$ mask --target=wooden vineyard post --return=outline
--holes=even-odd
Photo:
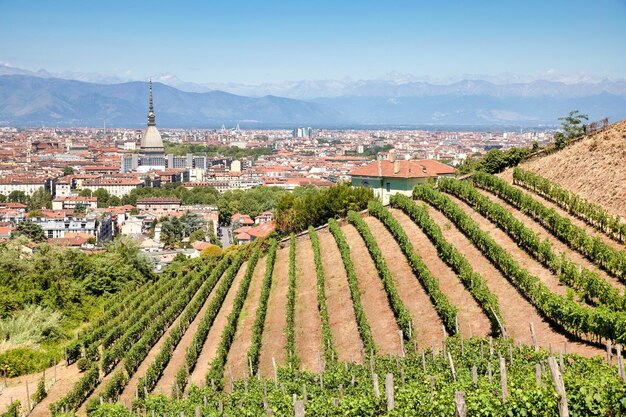
[[[472,376],[472,380],[475,387],[477,386],[478,381],[477,372],[477,368],[476,366],[472,366],[471,370]]]
[[[31,404],[29,392],[29,388],[28,381],[26,381],[26,396],[28,410],[29,414],[31,410]]]
[[[197,405],[195,408],[195,417],[201,417],[201,413],[200,406]]]
[[[621,345],[617,345],[617,355],[618,375],[623,379],[621,380],[626,381],[626,376],[624,368]]]
[[[464,392],[462,391],[456,391],[455,396],[455,417],[466,417],[467,411],[465,400]]]
[[[610,366],[612,363],[612,345],[610,340],[607,340],[606,345],[606,354],[607,362]]]
[[[540,364],[535,364],[536,383],[538,386],[541,385],[541,374],[542,374],[541,370],[541,366]]]
[[[302,387],[302,392],[303,402],[306,403],[308,399],[307,389],[305,384],[303,384]]]
[[[386,375],[385,384],[385,388],[387,403],[387,409],[388,411],[393,410],[395,406],[394,399],[394,389],[393,374],[389,373]]]
[[[493,349],[493,337],[490,336],[489,339],[489,354],[490,358],[492,358],[494,350]]]
[[[538,344],[534,326],[534,323],[532,322],[529,323],[531,335],[533,346],[536,353],[538,350]]]
[[[426,373],[426,363],[425,354],[423,350],[422,351],[422,355],[421,353],[422,359],[422,364],[423,372]]]
[[[273,373],[275,386],[277,386],[278,385],[277,370],[275,357],[272,357],[272,359]]]
[[[501,382],[502,398],[504,403],[507,401],[508,395],[507,377],[506,370],[506,365],[505,360],[501,355],[499,358],[500,366]]]
[[[558,366],[554,357],[550,356],[548,359],[548,363],[551,375],[556,391],[559,396],[558,408],[559,412],[559,417],[569,417],[569,413],[565,389],[564,383]]]
[[[451,371],[452,375],[454,381],[456,381],[457,377],[453,361],[453,360],[451,355],[449,351],[447,354]]]
[[[487,366],[488,370],[488,378],[490,384],[492,381],[492,369],[491,362],[488,362]]]
[[[294,403],[294,413],[295,417],[305,417],[305,415],[304,402],[300,400],[295,400]]]
[[[372,376],[373,386],[375,396],[378,398],[380,397],[380,393],[379,386],[378,376],[375,372]]]
[[[404,344],[403,331],[401,330],[399,330],[400,348],[400,354],[403,358],[405,355],[405,349]]]

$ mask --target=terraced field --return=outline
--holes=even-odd
[[[388,208],[373,200],[365,213],[350,213],[347,219],[282,240],[244,247],[219,259],[191,263],[164,273],[160,280],[120,299],[68,349],[68,366],[61,366],[47,398],[33,406],[32,415],[50,415],[73,410],[84,416],[104,402],[136,403],[151,393],[180,398],[200,387],[230,391],[257,378],[275,380],[283,370],[321,372],[338,364],[362,364],[379,357],[441,351],[450,336],[463,340],[492,337],[557,353],[574,353],[588,357],[604,354],[605,344],[624,344],[626,336],[625,296],[626,257],[618,226],[602,229],[588,223],[572,210],[563,210],[528,189],[482,173],[469,181],[441,179],[437,188],[418,186],[412,197],[394,196]],[[79,374],[75,361],[83,355],[92,359],[89,369]],[[24,381],[10,381],[16,398],[26,403],[19,395]],[[0,399],[3,408],[8,407],[7,390]],[[53,371],[48,369],[46,382],[50,385]],[[30,378],[31,387],[42,376]]]

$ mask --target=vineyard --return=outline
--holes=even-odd
[[[201,258],[171,265],[157,281],[134,289],[108,305],[101,318],[82,330],[76,340],[67,347],[63,362],[32,378],[30,392],[22,386],[5,390],[0,397],[1,411],[22,409],[34,416],[58,415],[122,416],[141,415],[221,416],[225,415],[324,416],[411,415],[418,416],[491,415],[626,415],[626,383],[621,347],[626,341],[626,253],[623,245],[626,228],[619,218],[540,176],[516,168],[513,183],[481,172],[466,181],[442,177],[437,186],[419,185],[411,196],[394,195],[388,208],[373,200],[365,213],[349,212],[345,219],[330,219],[327,225],[283,238],[274,238],[227,250],[221,258]]]

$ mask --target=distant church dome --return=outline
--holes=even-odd
[[[147,128],[143,132],[140,144],[140,152],[143,154],[163,154],[164,152],[163,142],[160,134],[156,126],[155,115],[153,107],[152,86],[151,79],[150,84],[149,107]]]

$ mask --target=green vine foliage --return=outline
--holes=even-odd
[[[318,308],[320,314],[322,325],[322,340],[324,348],[324,355],[327,362],[332,360],[337,357],[337,352],[334,345],[329,319],[326,301],[325,282],[325,274],[321,256],[319,241],[317,234],[313,226],[309,226],[308,232],[311,242],[314,255],[314,259],[316,270],[316,277]]]
[[[273,272],[275,263],[277,248],[277,243],[275,238],[270,240],[266,262],[266,268],[264,278],[262,283],[260,297],[252,330],[251,345],[248,352],[248,356],[250,360],[253,372],[258,372],[258,365],[262,343],[262,336],[264,328],[265,319],[267,312],[269,298],[272,285]]]
[[[220,342],[217,349],[215,357],[206,376],[206,380],[209,385],[213,379],[219,388],[221,385],[228,354],[236,333],[239,320],[248,292],[254,271],[258,262],[260,256],[260,252],[257,247],[253,252],[251,257],[249,258],[245,274],[241,282],[235,297],[232,310],[227,319],[227,323],[222,332]]]
[[[443,178],[438,183],[438,188],[453,195],[467,203],[484,216],[490,220],[517,242],[520,247],[558,276],[562,283],[578,290],[585,299],[591,304],[603,304],[615,311],[624,311],[626,300],[620,292],[608,282],[595,273],[569,260],[563,252],[560,256],[556,254],[548,240],[541,240],[539,236],[517,219],[502,206],[492,201],[477,191],[470,183],[448,178]]]
[[[182,315],[178,321],[177,325],[170,331],[159,352],[152,363],[148,367],[144,376],[140,378],[137,391],[140,397],[144,397],[144,389],[149,392],[153,390],[172,357],[173,352],[184,335],[186,331],[196,317],[220,278],[227,268],[231,260],[229,257],[224,257],[212,271]]]
[[[375,239],[366,223],[357,212],[352,211],[348,213],[348,219],[355,227],[362,237],[374,262],[376,268],[383,284],[390,306],[393,312],[399,327],[403,332],[405,339],[408,339],[411,333],[414,328],[410,314],[406,307],[399,296],[393,280],[393,277],[387,266],[386,262]]]
[[[377,349],[371,333],[371,329],[360,298],[360,291],[358,286],[358,282],[353,263],[350,256],[350,249],[345,236],[338,223],[335,219],[329,219],[328,222],[330,231],[334,237],[341,256],[346,271],[348,284],[350,292],[358,330],[362,341],[365,352],[375,354]]]
[[[265,402],[274,416],[294,416],[293,396],[303,400],[303,386],[307,391],[304,415],[317,416],[388,416],[449,417],[455,415],[455,391],[464,391],[468,415],[489,417],[520,416],[558,416],[558,398],[549,371],[541,372],[539,383],[535,380],[535,365],[540,364],[547,368],[546,361],[550,354],[542,349],[536,352],[530,347],[518,347],[510,340],[497,338],[494,342],[494,355],[483,354],[487,342],[483,339],[464,340],[463,349],[457,336],[446,340],[446,352],[450,353],[456,372],[456,378],[452,375],[448,356],[428,350],[416,353],[410,352],[404,357],[379,357],[372,360],[373,370],[379,377],[381,396],[375,397],[369,364],[361,365],[353,363],[329,363],[323,374],[323,388],[319,383],[318,374],[304,371],[295,373],[287,368],[278,370],[278,384],[253,378],[246,381],[236,381],[232,393],[192,386],[184,399],[173,399],[163,395],[151,395],[134,403],[148,415],[195,415],[197,408],[203,416],[266,416],[268,412],[264,406]],[[571,416],[619,416],[626,414],[626,387],[615,369],[598,358],[590,359],[568,354],[564,356],[562,373]],[[102,404],[90,416],[112,416],[129,417],[134,414],[120,404]],[[388,410],[383,379],[391,373],[394,383],[394,410]],[[506,401],[502,401],[499,356],[506,357],[508,397]],[[472,367],[476,367],[477,382],[472,381]],[[339,393],[340,385],[342,389],[341,399]],[[489,367],[493,374],[489,378]],[[218,412],[219,403],[223,411]]]
[[[591,308],[580,304],[551,292],[539,278],[531,274],[517,262],[467,215],[464,211],[447,196],[428,185],[421,185],[414,188],[413,194],[415,198],[424,200],[439,210],[455,224],[472,242],[537,309],[543,316],[557,324],[567,331],[579,337],[592,337],[596,340],[608,339],[621,343],[626,340],[626,316],[602,306]]]
[[[408,236],[402,227],[394,217],[383,206],[378,200],[371,200],[368,206],[368,212],[382,222],[387,228],[396,240],[418,280],[425,289],[442,321],[447,330],[451,334],[455,334],[458,330],[456,327],[457,308],[451,304],[447,297],[439,288],[439,281],[432,275],[415,250]]]
[[[296,242],[295,235],[293,232],[290,236],[289,267],[288,272],[289,276],[288,281],[287,300],[286,323],[285,331],[286,339],[286,347],[287,361],[292,369],[298,369],[300,362],[296,352],[295,341],[295,302],[296,280]]]
[[[474,271],[468,260],[451,244],[445,239],[437,223],[430,217],[426,208],[418,205],[407,196],[397,194],[391,197],[390,203],[392,207],[398,208],[408,215],[425,234],[437,249],[438,255],[449,267],[453,269],[462,283],[466,287],[490,320],[493,334],[501,333],[501,325],[506,327],[500,311],[497,297],[490,291],[483,277]]]
[[[493,175],[482,173],[476,173],[473,178],[475,185],[490,191],[538,221],[553,234],[573,249],[579,252],[612,275],[626,282],[626,251],[618,250],[606,244],[603,240],[596,236],[590,236],[584,229],[573,224],[569,219],[559,215],[555,210],[547,207],[534,199],[523,191],[507,183],[503,180]]]
[[[178,370],[176,376],[176,382],[179,392],[183,392],[188,382],[188,377],[195,368],[198,359],[210,330],[239,269],[243,262],[243,254],[239,251],[234,257],[230,265],[222,277],[209,305],[197,328],[191,343],[187,348],[185,354],[185,362]]]
[[[535,173],[516,167],[513,171],[513,182],[538,194],[555,203],[569,213],[577,217],[602,231],[614,239],[622,243],[626,241],[626,224],[622,223],[619,216],[611,214],[602,207],[594,203],[588,201],[574,193],[547,179]]]

